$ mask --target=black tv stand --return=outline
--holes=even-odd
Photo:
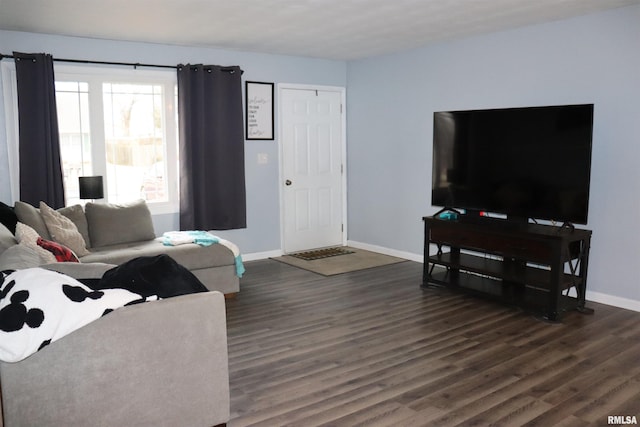
[[[439,286],[493,299],[516,306],[540,315],[550,321],[558,321],[566,311],[576,310],[582,313],[594,312],[585,306],[586,283],[591,234],[591,230],[515,222],[494,218],[483,218],[472,221],[440,219],[436,217],[423,217],[425,225],[423,287]],[[430,255],[430,245],[436,245],[437,253]],[[575,290],[576,297],[569,295],[571,289]]]

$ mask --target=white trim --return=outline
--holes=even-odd
[[[19,191],[19,121],[18,117],[17,84],[15,67],[13,63],[5,62],[0,62],[0,76],[2,80],[5,120],[5,127],[9,175],[9,182],[11,197],[11,203],[20,200]]]
[[[341,95],[342,115],[341,113],[342,127],[342,148],[341,152],[342,174],[342,245],[347,245],[348,227],[347,220],[348,216],[347,201],[347,155],[346,92],[346,88],[337,86],[308,85],[300,84],[277,83],[277,101],[278,123],[277,135],[278,145],[279,181],[280,233],[280,246],[284,249],[284,195],[282,183],[284,182],[284,177],[282,161],[283,156],[282,135],[283,124],[282,123],[282,105],[280,101],[283,90],[307,90],[333,92],[339,92]]]
[[[283,251],[278,249],[278,250],[269,251],[252,253],[248,254],[242,254],[242,258],[243,262],[260,260],[272,258],[279,257],[283,255]]]
[[[357,249],[361,249],[386,255],[392,256],[409,260],[422,263],[423,261],[423,254],[416,254],[408,252],[400,251],[383,247],[360,242],[354,241],[349,240],[346,245]]]
[[[56,81],[86,81],[89,85],[89,106],[91,129],[93,174],[107,176],[107,168],[104,154],[105,152],[102,86],[104,82],[113,82],[139,84],[154,84],[163,86],[164,105],[162,110],[165,126],[164,131],[166,168],[168,181],[167,186],[169,200],[165,202],[147,202],[151,215],[174,214],[179,212],[179,172],[177,163],[178,151],[178,132],[176,120],[175,92],[177,83],[177,78],[175,70],[167,70],[116,68],[105,65],[61,65],[55,64]],[[108,201],[108,178],[104,183],[106,197],[104,201]]]
[[[586,291],[586,297],[587,301],[591,301],[599,303],[613,306],[638,312],[640,312],[640,301],[606,294],[598,292]]]

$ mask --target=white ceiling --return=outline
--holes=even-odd
[[[54,0],[0,0],[0,29],[50,34],[218,48],[343,60],[357,59],[415,48],[439,41],[557,20],[623,6],[640,3],[640,0]]]

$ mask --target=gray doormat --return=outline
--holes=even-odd
[[[304,260],[309,261],[331,257],[336,256],[349,254],[354,253],[352,250],[349,250],[342,247],[334,247],[332,248],[327,248],[315,250],[301,252],[289,254],[290,256]]]
[[[275,260],[281,262],[303,269],[326,276],[330,276],[350,272],[407,261],[406,259],[394,257],[378,253],[350,247],[345,247],[341,248],[351,252],[342,256],[335,256],[307,261],[290,255],[286,255],[273,258]]]

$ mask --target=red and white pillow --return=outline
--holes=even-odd
[[[58,262],[79,262],[78,258],[72,250],[65,246],[56,242],[44,239],[40,237],[37,240],[37,244],[44,249],[52,253],[55,257]]]
[[[27,225],[19,222],[16,225],[15,238],[19,244],[27,247],[35,251],[40,258],[42,264],[48,264],[57,262],[55,255],[38,245],[37,242],[40,236],[34,229]]]
[[[15,236],[18,243],[30,248],[36,252],[40,258],[42,264],[48,264],[58,262],[79,262],[77,255],[69,248],[62,244],[45,239],[39,236],[35,230],[25,224],[18,222],[16,226],[16,231]]]

